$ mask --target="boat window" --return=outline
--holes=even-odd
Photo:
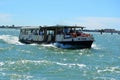
[[[63,32],[66,34],[68,33],[69,29],[66,27],[65,27]]]
[[[31,35],[33,33],[33,29],[31,29]]]
[[[52,30],[48,30],[47,33],[47,35],[54,35],[54,31]]]
[[[28,35],[31,34],[31,30],[26,31],[28,32]]]
[[[21,29],[20,32],[20,34],[23,34],[24,32],[25,31]]]
[[[43,35],[44,33],[43,29],[42,31],[41,29],[39,32],[39,35]]]
[[[38,35],[37,30],[33,30],[32,34],[34,35]]]
[[[37,30],[37,34],[39,34],[39,30]]]
[[[25,30],[25,35],[28,35],[28,30]]]
[[[73,33],[75,31],[71,29],[70,28],[70,33]]]
[[[26,34],[26,30],[25,29],[21,29],[21,34],[24,35]]]
[[[57,32],[57,34],[62,34],[63,32],[63,30],[62,29],[58,29]]]

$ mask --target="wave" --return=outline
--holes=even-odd
[[[50,44],[43,44],[40,46],[47,47],[52,47],[56,48],[56,45],[55,47],[52,43]]]
[[[86,67],[86,65],[84,64],[78,64],[70,63],[66,63],[54,62],[55,64],[63,66],[73,67],[76,66],[80,68]]]
[[[21,60],[17,61],[10,61],[0,62],[0,67],[2,67],[1,70],[8,69],[13,70],[17,70],[18,72],[21,68],[24,72],[24,69],[26,72],[25,67],[28,71],[31,70],[32,72],[32,68],[28,66],[34,66],[34,68],[38,68],[38,66],[41,68],[47,68],[49,66],[50,67],[51,66],[52,68],[53,65],[66,67],[67,68],[74,68],[72,67],[80,68],[84,68],[87,66],[85,64],[71,63],[65,63],[52,61],[44,60]],[[27,66],[29,67],[26,67]]]
[[[102,73],[108,72],[108,73],[112,72],[116,73],[114,72],[119,73],[120,73],[120,67],[118,66],[114,66],[116,67],[106,67],[106,68],[102,70],[99,70],[96,72],[100,73],[104,72]]]
[[[57,49],[55,48],[67,49],[72,48],[74,47],[70,45],[66,45],[58,43],[51,43],[49,44],[41,44],[41,46],[46,47],[51,47]]]
[[[116,78],[106,77],[95,77],[94,80],[116,80]]]
[[[100,50],[98,49],[102,49],[95,44],[92,44],[92,48],[95,49]]]
[[[4,41],[5,43],[18,45],[23,45],[23,44],[19,42],[19,40],[17,36],[7,35],[0,35],[0,40]]]
[[[65,49],[74,48],[74,46],[70,45],[66,45],[59,43],[54,43],[53,45],[57,47]]]
[[[4,65],[4,62],[0,62],[0,67]]]

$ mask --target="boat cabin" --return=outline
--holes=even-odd
[[[56,25],[58,26],[45,26],[43,27],[41,26],[37,28],[30,28],[32,27],[28,28],[21,28],[20,33],[19,39],[21,42],[28,43],[56,43],[54,42],[65,44],[69,44],[74,45],[81,44],[82,41],[82,45],[83,44],[90,41],[90,47],[91,45],[91,44],[94,40],[93,36],[89,34],[84,33],[82,32],[83,28],[84,28],[86,27],[76,26],[62,26]]]

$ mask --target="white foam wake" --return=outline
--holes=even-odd
[[[92,48],[95,49],[99,50],[101,48],[96,45],[97,44],[92,44]]]
[[[7,35],[0,35],[0,40],[2,40],[7,43],[9,44],[22,45],[23,45],[23,44],[19,42],[19,40],[17,36]]]
[[[50,44],[43,44],[40,46],[47,47],[52,47],[56,48],[56,45],[55,47],[52,43]]]
[[[57,43],[52,44],[57,47],[65,49],[71,48],[75,47],[71,45],[66,45],[58,43]]]
[[[74,47],[70,45],[66,45],[59,43],[52,43],[50,44],[43,44],[40,46],[47,47],[51,47],[56,48],[60,48],[67,49],[72,48]]]
[[[19,61],[6,61],[3,63],[4,62],[0,62],[0,66],[7,65],[13,65],[18,63],[21,64],[21,63],[24,64],[29,64],[27,63],[32,64],[39,65],[43,64],[42,65],[46,64],[53,65],[65,66],[71,68],[72,67],[76,67],[74,66],[81,68],[83,68],[87,66],[88,65],[76,63],[67,63],[57,62],[45,60],[21,60]]]

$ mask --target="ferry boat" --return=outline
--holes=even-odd
[[[63,26],[57,25],[55,26],[46,26],[42,27],[42,26],[35,28],[36,27],[32,28],[33,27],[21,28],[20,30],[19,41],[23,43],[29,44],[31,43],[46,44],[55,44],[55,46],[60,47],[62,45],[64,46],[67,45],[71,46],[69,48],[81,49],[82,48],[91,48],[91,46],[94,40],[94,38],[91,34],[83,33],[82,29],[86,27],[78,26]]]

